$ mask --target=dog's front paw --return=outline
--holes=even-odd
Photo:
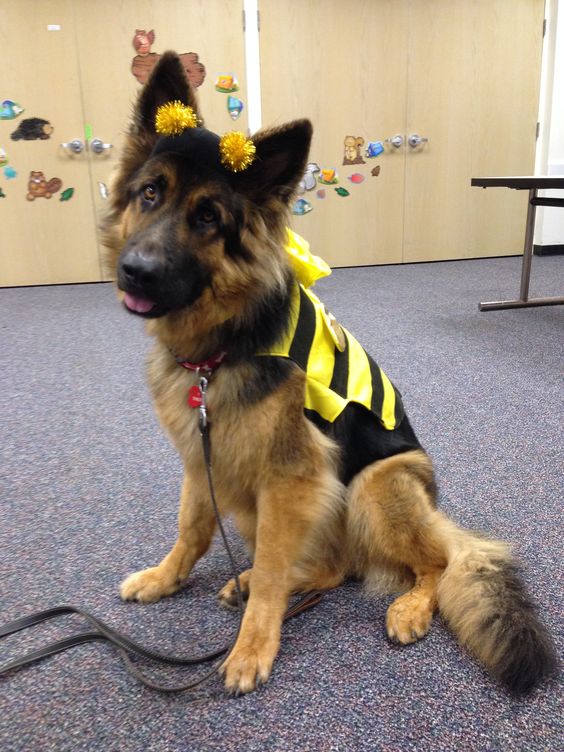
[[[225,677],[225,685],[227,690],[234,694],[247,693],[253,691],[258,685],[267,681],[270,675],[276,652],[261,645],[258,649],[252,646],[237,648],[237,645],[220,669]]]
[[[162,597],[170,595],[176,592],[181,586],[177,579],[173,578],[168,574],[162,570],[160,566],[156,566],[134,573],[129,576],[121,583],[120,592],[122,599],[127,600],[136,600],[142,603],[149,603],[158,601]]]

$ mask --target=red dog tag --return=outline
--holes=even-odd
[[[202,403],[202,393],[199,386],[195,385],[190,388],[188,394],[188,403],[190,407],[195,408],[200,407]]]

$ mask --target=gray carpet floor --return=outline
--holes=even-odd
[[[109,284],[0,290],[0,622],[58,603],[79,604],[150,647],[188,654],[226,643],[236,625],[236,616],[217,607],[214,595],[230,574],[220,541],[197,566],[185,591],[156,605],[122,604],[116,590],[124,574],[157,562],[174,542],[181,466],[155,421],[141,371],[147,345],[141,323],[121,310]],[[510,698],[455,641],[438,616],[425,640],[404,649],[387,642],[383,620],[390,597],[370,597],[353,581],[326,595],[319,606],[285,625],[282,648],[270,682],[254,694],[231,699],[217,678],[194,694],[160,695],[140,686],[126,674],[111,647],[98,644],[81,647],[0,679],[0,749],[4,752],[239,750],[432,752],[442,750],[563,750],[563,685],[555,679],[523,701]],[[337,316],[357,336],[401,390],[415,430],[437,464],[441,506],[461,525],[485,530],[512,543],[544,619],[562,651],[563,307],[478,313],[477,301],[514,296],[518,288],[520,258],[499,259],[336,271],[315,289]],[[0,642],[0,662],[80,628],[78,618],[66,618]],[[538,296],[564,293],[564,258],[534,258],[531,292]],[[243,568],[247,564],[244,547],[230,528],[236,558]],[[167,670],[160,676],[176,680],[187,676]]]

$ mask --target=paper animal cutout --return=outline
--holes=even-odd
[[[346,136],[344,140],[344,152],[343,165],[361,164],[365,164],[365,161],[362,156],[361,149],[365,142],[363,137]]]
[[[24,108],[15,102],[11,100],[7,99],[2,102],[0,106],[0,120],[9,120],[14,119],[24,112]]]
[[[44,140],[49,139],[54,130],[50,122],[41,118],[34,117],[21,120],[16,130],[11,135],[11,139],[15,141],[22,140]]]
[[[136,79],[142,84],[146,83],[154,67],[160,58],[160,54],[150,51],[155,39],[155,34],[154,30],[136,30],[132,42],[133,45],[138,54],[132,60],[131,70]],[[190,84],[195,88],[199,87],[203,83],[206,73],[205,66],[199,62],[199,57],[197,53],[190,52],[181,54],[179,56]]]
[[[60,190],[62,186],[62,181],[58,178],[52,178],[51,180],[47,181],[42,171],[31,171],[28,183],[28,192],[26,196],[27,200],[32,201],[40,197],[50,199],[54,193]]]

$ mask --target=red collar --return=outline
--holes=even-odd
[[[182,359],[182,358],[175,355],[176,363],[188,370],[196,372],[204,372],[210,374],[214,372],[222,363],[226,355],[226,351],[222,351],[199,363],[193,363]]]

